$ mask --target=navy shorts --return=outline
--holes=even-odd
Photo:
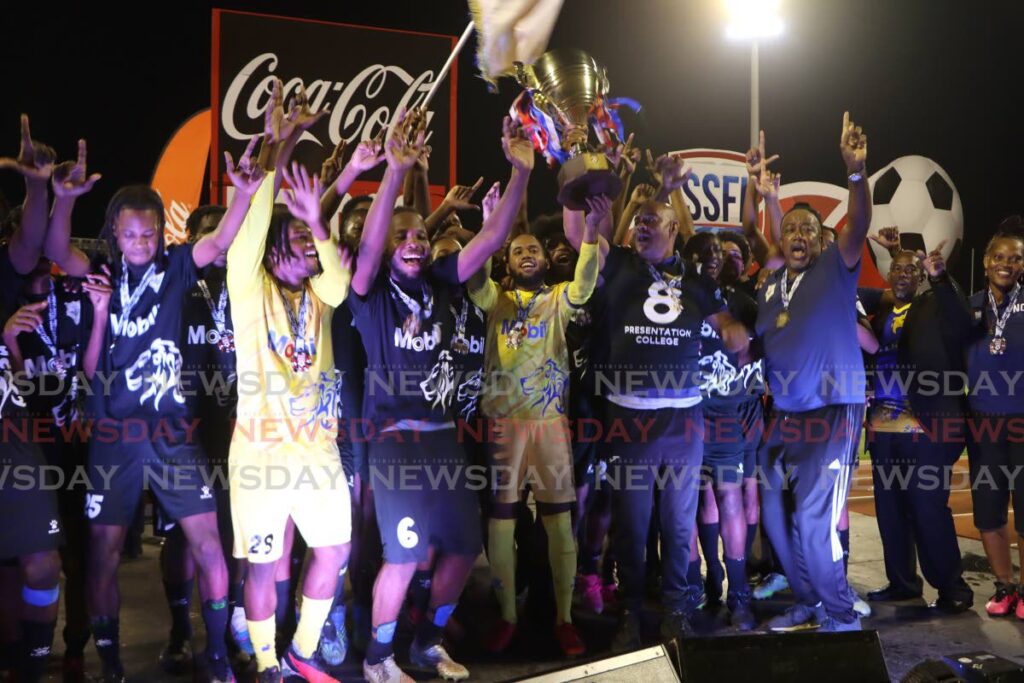
[[[45,460],[37,445],[16,441],[4,441],[0,446],[0,467],[6,468],[8,473],[0,487],[0,546],[0,559],[18,558],[24,555],[58,549],[62,541],[62,527],[56,488],[43,480]]]
[[[437,552],[456,555],[478,555],[482,548],[480,521],[479,491],[488,485],[485,468],[479,467],[471,474],[465,448],[457,441],[455,428],[435,431],[417,431],[401,430],[382,433],[374,438],[368,449],[370,473],[385,562],[396,564],[418,563],[427,559],[429,546],[435,547]]]
[[[215,493],[219,479],[209,465],[202,449],[197,442],[141,438],[126,442],[115,442],[105,439],[94,439],[90,445],[87,470],[90,485],[86,497],[86,515],[91,523],[129,527],[133,520],[144,489],[150,488],[168,521],[216,511]]]
[[[974,524],[980,531],[990,531],[1004,528],[1008,522],[1008,506],[1012,504],[1015,517],[1015,530],[1019,536],[1024,537],[1024,442],[1003,427],[1002,434],[991,436],[980,428],[976,430],[980,438],[973,438],[968,440],[968,456],[971,481]],[[970,418],[976,422],[987,420],[996,425],[1007,425],[1012,420],[1024,420],[1021,415],[993,416],[975,414]]]

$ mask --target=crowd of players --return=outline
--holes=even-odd
[[[423,111],[402,112],[385,135],[358,143],[345,163],[340,145],[316,174],[289,159],[299,138],[317,119],[300,91],[286,106],[276,82],[262,135],[226,167],[233,189],[228,207],[202,206],[189,217],[189,244],[164,244],[164,203],[148,186],[123,186],[109,201],[97,254],[86,254],[71,243],[72,207],[100,178],[87,172],[84,140],[76,160],[57,164],[54,150],[32,139],[24,116],[20,154],[1,163],[25,176],[25,201],[6,215],[2,260],[0,555],[3,596],[0,666],[24,682],[41,680],[55,636],[62,571],[65,579],[64,680],[84,680],[83,648],[93,638],[107,683],[125,680],[120,656],[118,566],[146,488],[152,492],[171,631],[160,664],[175,673],[191,666],[190,605],[197,580],[207,638],[198,674],[208,681],[235,681],[231,663],[250,658],[258,681],[332,681],[350,646],[362,652],[368,681],[408,681],[393,655],[402,610],[413,628],[408,664],[456,681],[470,674],[442,645],[470,572],[485,551],[499,611],[483,642],[493,652],[506,650],[517,636],[517,557],[539,533],[546,546],[555,616],[552,637],[567,657],[587,651],[572,621],[572,609],[621,610],[620,647],[637,646],[649,638],[644,600],[657,586],[664,637],[689,637],[697,610],[724,601],[735,629],[757,628],[751,601],[790,588],[793,606],[760,626],[767,630],[855,631],[870,610],[845,579],[849,542],[846,500],[866,425],[888,586],[868,594],[869,601],[920,598],[917,562],[946,613],[971,608],[950,510],[948,472],[969,446],[975,518],[997,581],[987,612],[1024,618],[1012,569],[1007,513],[1022,458],[1015,424],[1024,411],[1013,388],[1024,362],[1024,301],[1018,303],[1024,248],[1020,226],[1002,227],[985,249],[986,288],[968,299],[945,269],[940,246],[928,254],[901,250],[897,227],[872,237],[894,255],[884,292],[856,288],[870,222],[866,135],[845,115],[839,147],[849,186],[848,221],[838,234],[807,204],[783,212],[764,143],[748,152],[743,232],[696,233],[681,191],[690,176],[680,158],[646,156],[647,184],[631,138],[611,158],[626,187],[618,197],[592,197],[585,208],[526,219],[526,190],[536,154],[521,128],[506,118],[500,141],[511,175],[484,195],[482,228],[470,232],[458,219],[482,184],[454,187],[436,210],[429,205]],[[377,194],[343,200],[357,177],[384,165]],[[930,391],[930,380],[965,375],[967,389]],[[756,223],[762,199],[768,237]]]

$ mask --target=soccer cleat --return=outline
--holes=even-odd
[[[589,575],[579,575],[577,584],[580,588],[582,595],[583,602],[588,610],[595,614],[601,614],[604,610],[603,589],[599,575],[593,574]]]
[[[331,610],[323,627],[318,651],[324,662],[331,666],[340,666],[344,661],[347,655],[348,645],[345,627],[345,608],[341,606]]]
[[[851,596],[853,599],[853,609],[860,618],[869,618],[872,614],[872,609],[868,603],[856,592],[851,589]]]
[[[190,644],[188,640],[180,640],[172,639],[164,647],[159,656],[159,664],[162,670],[173,676],[180,676],[187,672],[192,664],[193,657]]]
[[[517,628],[516,623],[511,623],[499,618],[493,629],[486,639],[484,645],[486,650],[493,653],[499,653],[507,649],[515,635]]]
[[[435,671],[437,676],[445,680],[460,681],[469,677],[469,670],[464,666],[454,661],[446,651],[444,647],[439,643],[423,648],[414,640],[409,649],[409,661],[414,667]]]
[[[790,632],[809,629],[818,628],[823,618],[820,607],[797,604],[792,606],[781,614],[774,617],[767,622],[766,629],[776,632]]]
[[[555,635],[559,645],[563,653],[566,657],[574,657],[583,655],[586,651],[586,647],[573,623],[565,622],[555,626]]]
[[[257,673],[256,682],[259,683],[282,683],[283,679],[281,671],[278,667],[272,667]]]
[[[244,653],[250,658],[254,656],[255,652],[250,638],[244,610],[243,608],[239,607],[233,611],[229,625],[231,639],[235,644],[240,652]]]
[[[786,590],[789,586],[787,578],[782,573],[771,573],[764,578],[754,589],[752,595],[755,600],[764,600],[769,599],[777,593]]]
[[[996,590],[995,594],[990,598],[986,605],[986,612],[992,617],[1006,616],[1014,612],[1019,602],[1018,590],[1016,585],[999,582],[995,582]]]
[[[748,631],[753,629],[757,623],[751,607],[752,596],[749,590],[740,592],[736,592],[730,591],[727,600],[727,605],[730,611],[730,624],[739,631]]]
[[[839,632],[858,631],[862,630],[859,617],[850,622],[842,622],[829,615],[821,621],[817,633],[830,633]]]
[[[284,680],[291,676],[296,676],[310,683],[340,683],[340,680],[329,673],[326,664],[319,660],[314,652],[313,657],[305,658],[301,657],[292,645],[281,660],[281,675]]]
[[[363,666],[363,676],[367,683],[415,683],[415,681],[401,670],[395,661],[393,656],[390,656],[378,664],[370,665],[364,661]]]

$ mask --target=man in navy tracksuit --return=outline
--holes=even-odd
[[[870,192],[865,172],[866,138],[845,114],[840,145],[847,172],[849,192],[849,222],[835,243],[821,251],[821,219],[810,207],[798,205],[783,217],[781,247],[786,264],[768,278],[759,293],[756,329],[765,351],[765,372],[774,400],[774,414],[768,419],[758,463],[764,473],[762,519],[798,603],[769,622],[769,628],[782,632],[815,625],[826,631],[856,630],[860,627],[843,566],[843,551],[836,528],[849,488],[851,467],[864,413],[864,381],[863,362],[857,339],[856,290],[862,252],[870,222]]]

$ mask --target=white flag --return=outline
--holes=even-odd
[[[477,62],[483,78],[493,84],[500,76],[513,74],[513,63],[532,64],[545,50],[562,5],[563,0],[468,0],[477,32],[478,46]]]

